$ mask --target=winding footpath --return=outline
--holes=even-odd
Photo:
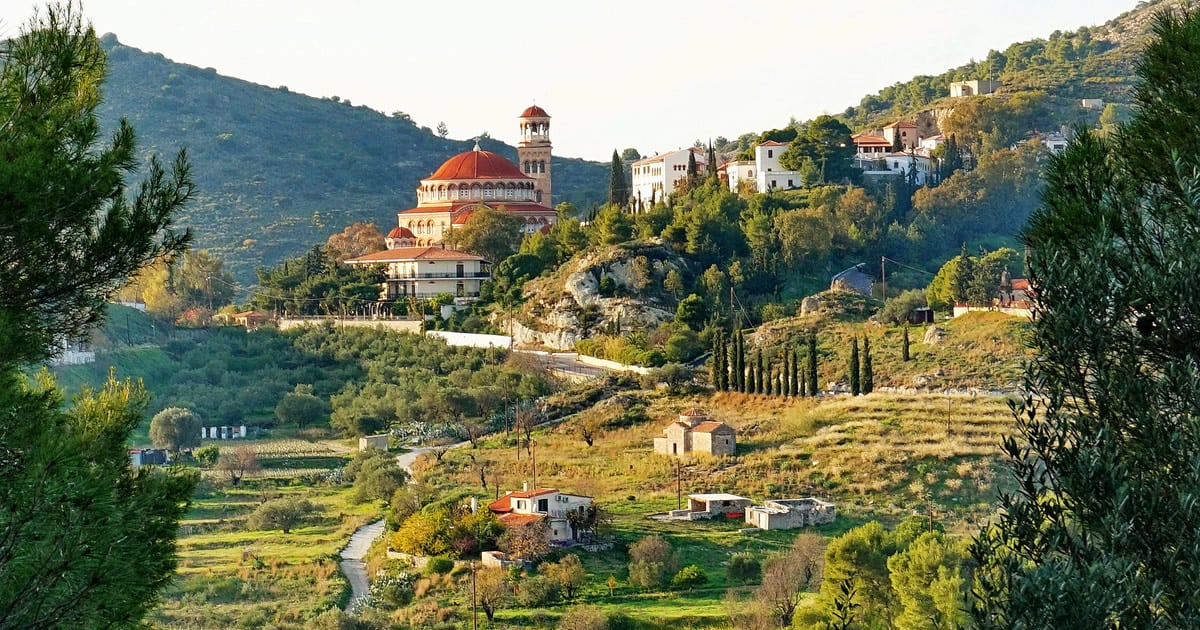
[[[363,559],[372,543],[384,534],[385,520],[381,519],[364,526],[355,531],[348,544],[340,553],[341,560],[339,566],[350,584],[352,591],[351,597],[345,609],[346,612],[355,612],[368,601],[370,584]],[[418,448],[397,456],[397,462],[402,468],[411,474],[411,466],[420,455],[430,450],[429,448]],[[460,442],[449,447],[456,448],[464,446],[468,442]]]
[[[346,607],[346,612],[354,612],[367,602],[369,595],[369,582],[365,563],[363,559],[372,543],[384,533],[385,520],[381,519],[360,528],[352,535],[349,543],[341,552],[340,568],[350,584],[352,591],[352,595]]]

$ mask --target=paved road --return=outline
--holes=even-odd
[[[585,380],[605,375],[611,371],[605,369],[586,365],[577,361],[577,353],[550,353],[546,352],[514,350],[514,352],[520,352],[536,356],[542,365],[555,372],[573,379]]]
[[[352,596],[346,608],[346,612],[354,612],[366,602],[369,594],[369,581],[363,559],[372,543],[384,533],[385,521],[381,519],[361,528],[353,534],[348,545],[341,552],[340,568],[346,576],[352,588]]]

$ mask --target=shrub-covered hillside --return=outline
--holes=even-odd
[[[395,212],[415,204],[415,186],[452,154],[471,149],[472,141],[442,138],[398,113],[391,116],[335,98],[321,99],[219,75],[215,70],[186,65],[124,45],[111,34],[102,39],[109,56],[108,79],[104,87],[105,101],[100,110],[102,122],[111,128],[122,115],[136,128],[142,153],[169,156],[186,147],[192,160],[199,193],[180,220],[195,231],[198,247],[210,249],[224,260],[242,283],[251,281],[253,268],[299,254],[354,221],[372,221],[383,227],[395,224]],[[608,165],[558,157],[554,163],[555,202],[568,201],[584,208],[605,198]],[[485,137],[480,146],[515,160],[515,147]],[[499,139],[516,138],[518,112],[513,112],[512,129],[491,130]]]

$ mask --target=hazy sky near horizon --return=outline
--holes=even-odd
[[[792,117],[803,120],[856,105],[863,96],[919,74],[937,74],[1019,41],[1103,23],[1136,6],[1136,0],[924,0],[918,3],[877,0],[838,2],[826,0],[632,0],[513,2],[505,0],[461,0],[454,2],[267,0],[87,0],[83,10],[99,33],[114,32],[122,43],[226,75],[320,97],[335,95],[384,112],[405,111],[419,124],[433,128],[444,120],[452,138],[469,138],[484,132],[512,144],[517,140],[516,114],[534,101],[550,112],[555,155],[607,161],[613,149],[635,148],[647,155],[687,146],[698,138],[725,137],[782,126]],[[11,36],[39,4],[23,0],[0,0],[0,36]]]

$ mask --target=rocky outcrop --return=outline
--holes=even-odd
[[[510,325],[515,345],[542,347],[554,350],[572,350],[577,341],[598,334],[618,334],[623,331],[652,329],[673,318],[677,300],[663,287],[666,276],[673,270],[686,280],[690,275],[686,262],[664,246],[654,242],[647,244],[628,244],[588,251],[567,262],[553,275],[531,281],[524,288],[525,303]],[[507,330],[509,323],[498,319],[496,323]]]

